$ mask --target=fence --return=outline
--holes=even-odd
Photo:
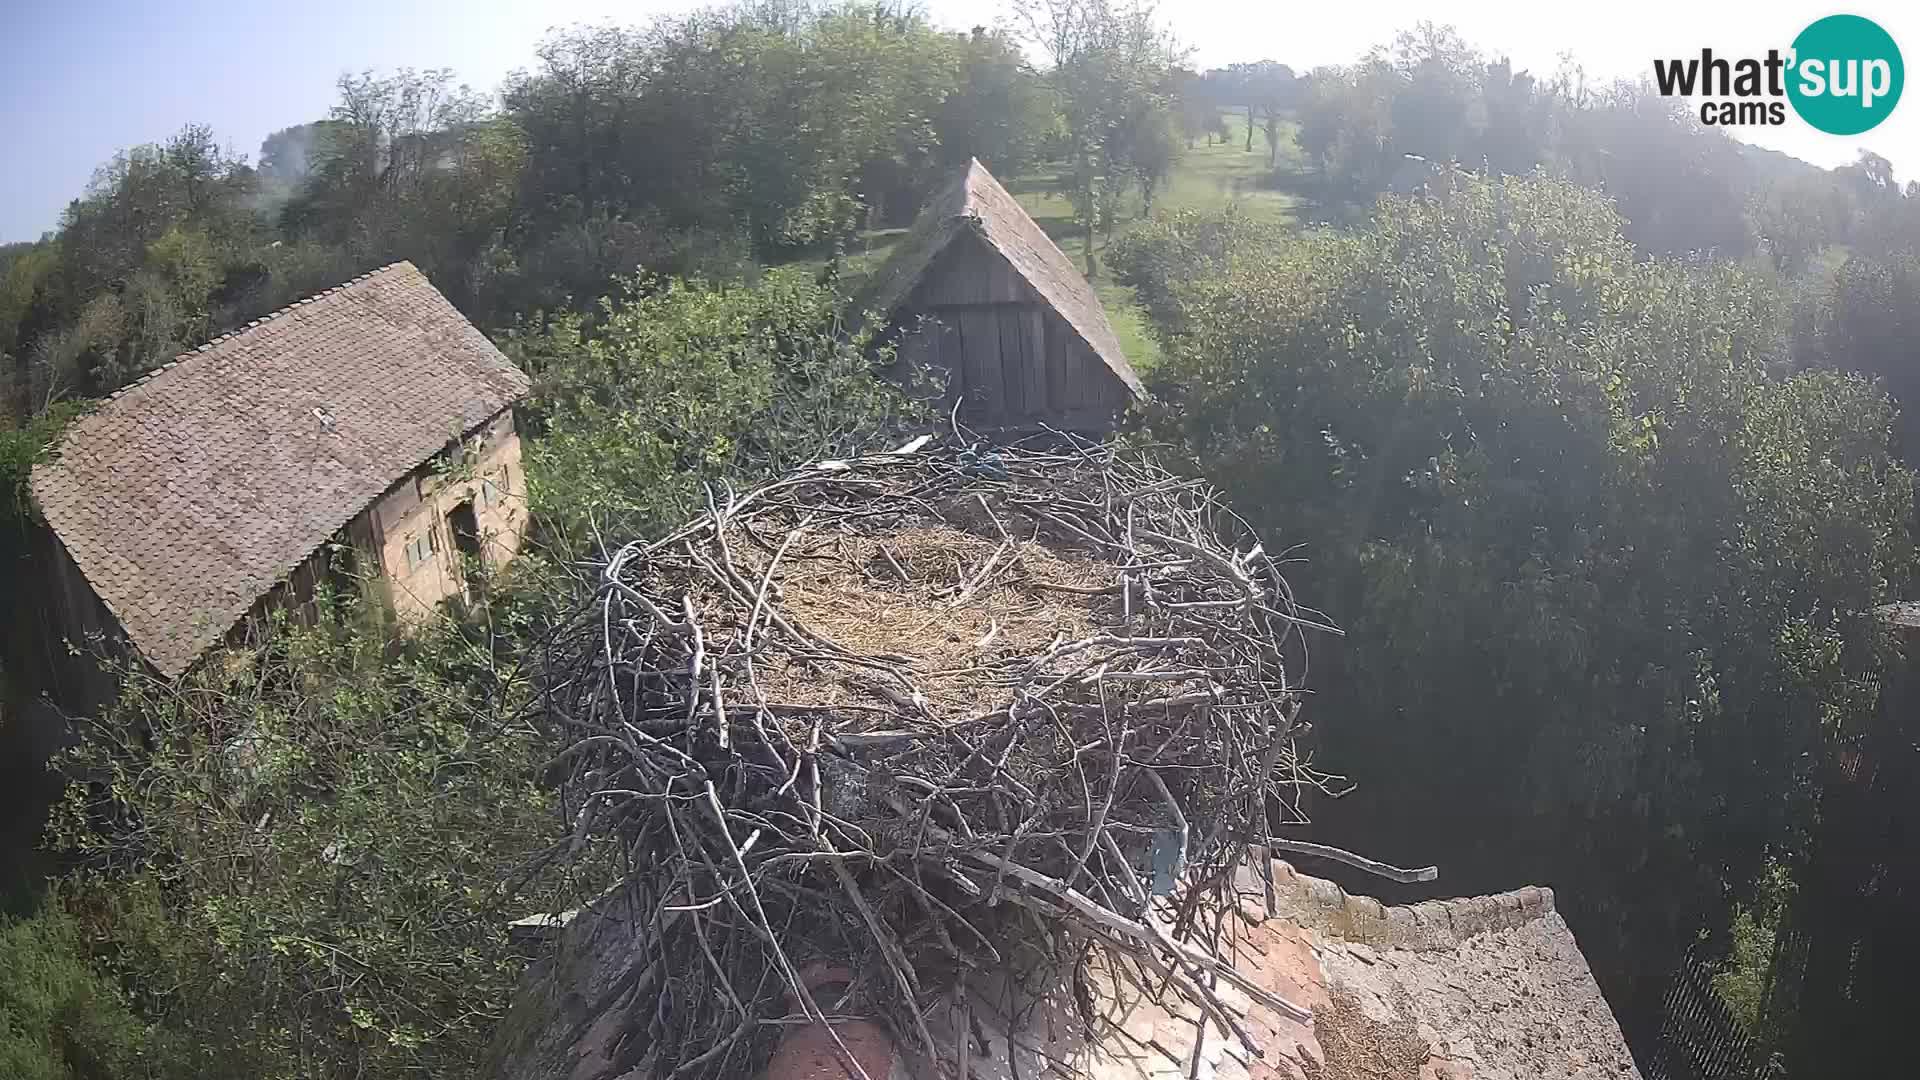
[[[1651,1063],[1643,1070],[1646,1080],[1784,1080],[1786,1074],[1776,1063],[1770,1068],[1761,1047],[1748,1035],[1713,988],[1711,967],[1690,954],[1677,970],[1662,1005],[1662,1029]]]

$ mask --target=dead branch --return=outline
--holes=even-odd
[[[596,601],[552,638],[541,696],[550,726],[568,739],[549,767],[566,769],[575,845],[617,840],[655,887],[626,891],[653,907],[637,913],[661,973],[635,1002],[674,1077],[729,1075],[792,1015],[875,1014],[921,1055],[967,1068],[968,1048],[939,1045],[924,1017],[973,970],[1017,963],[1042,976],[1086,972],[1089,957],[1188,1000],[1210,1026],[1245,1037],[1213,988],[1223,981],[1279,1015],[1305,1021],[1311,1013],[1246,979],[1196,926],[1196,914],[1234,910],[1230,873],[1268,833],[1272,807],[1296,817],[1300,790],[1324,785],[1295,751],[1304,632],[1330,626],[1297,606],[1273,559],[1208,486],[1104,447],[1072,443],[958,452],[920,445],[807,469],[747,492],[710,492],[708,512],[661,540],[619,545],[600,568]],[[1431,880],[1334,849],[1275,839],[1271,847],[1326,856],[1400,880]],[[839,1001],[815,1000],[804,973],[822,965],[853,974]],[[1154,873],[1155,845],[1175,852],[1171,895]]]

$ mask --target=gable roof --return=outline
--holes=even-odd
[[[931,199],[904,240],[868,284],[863,309],[891,316],[909,295],[938,257],[963,230],[971,230],[998,253],[1060,314],[1091,349],[1136,396],[1145,393],[1141,381],[1124,354],[1098,297],[1064,252],[976,158],[959,175]]]
[[[282,309],[182,356],[120,391],[68,428],[54,459],[34,468],[30,485],[38,507],[83,575],[145,658],[164,676],[175,677],[227,632],[257,600],[391,486],[456,439],[495,416],[527,391],[529,381],[408,262],[399,262]]]

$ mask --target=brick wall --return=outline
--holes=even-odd
[[[521,444],[510,412],[504,412],[464,445],[471,462],[451,472],[440,472],[430,463],[391,490],[372,506],[378,558],[396,613],[404,620],[419,620],[432,613],[442,601],[465,592],[458,551],[448,517],[461,504],[471,502],[479,530],[483,558],[492,566],[504,565],[519,549],[527,528],[526,484],[521,465]],[[410,557],[409,549],[419,552],[418,540],[429,546],[424,558]]]

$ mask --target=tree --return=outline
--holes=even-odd
[[[1306,96],[1301,105],[1297,142],[1313,164],[1329,202],[1340,200],[1367,203],[1385,189],[1395,161],[1401,159],[1394,153],[1391,103],[1397,91],[1397,77],[1383,59],[1373,57],[1349,68],[1318,69],[1309,77]]]
[[[1387,57],[1396,81],[1389,108],[1396,152],[1403,155],[1411,154],[1431,162],[1477,164],[1474,157],[1485,129],[1485,110],[1481,97],[1485,63],[1452,28],[1423,21],[1410,31],[1399,32]]]
[[[1754,252],[1758,241],[1745,210],[1751,193],[1751,173],[1742,166],[1740,145],[1721,130],[1700,127],[1683,102],[1654,95],[1644,87],[1621,84],[1593,93],[1590,106],[1563,117],[1563,146],[1559,154],[1573,179],[1611,194],[1626,219],[1626,235],[1642,250],[1651,254],[1694,255],[1741,259]]]
[[[1028,170],[1038,159],[1043,142],[1054,128],[1055,118],[1045,85],[1026,60],[1017,40],[1004,30],[976,28],[959,40],[959,73],[956,85],[944,98],[935,116],[934,133],[945,169],[959,168],[970,158],[978,158],[998,175],[1017,175]]]
[[[1205,78],[1217,103],[1236,105],[1245,110],[1246,130],[1245,152],[1252,152],[1252,140],[1256,126],[1264,125],[1270,152],[1270,167],[1276,161],[1279,125],[1287,113],[1297,102],[1299,95],[1298,80],[1290,66],[1270,60],[1248,63],[1238,63],[1208,72]]]
[[[164,144],[134,147],[98,169],[85,194],[67,207],[57,238],[9,267],[5,301],[0,301],[0,350],[13,355],[13,411],[26,415],[66,395],[95,396],[108,393],[164,360],[205,329],[214,296],[234,255],[258,243],[258,224],[250,208],[256,185],[253,170],[221,149],[206,126],[188,125]]]
[[[837,326],[838,297],[799,268],[771,272],[754,286],[693,281],[630,281],[624,293],[605,299],[592,321],[572,314],[510,336],[507,348],[535,378],[528,417],[542,436],[529,446],[526,465],[534,511],[562,551],[576,550],[605,532],[642,536],[678,521],[703,506],[706,482],[755,478],[882,441],[923,415],[910,387],[882,379],[865,338],[850,338]]]
[[[1211,99],[1209,88],[1203,76],[1189,69],[1182,67],[1174,70],[1172,78],[1177,105],[1175,112],[1180,136],[1185,142],[1187,149],[1192,149],[1197,138],[1205,134],[1211,145],[1219,108]]]
[[[1301,549],[1326,587],[1315,606],[1342,613],[1347,638],[1315,655],[1315,692],[1340,723],[1320,729],[1320,753],[1406,778],[1357,793],[1315,819],[1327,836],[1441,864],[1464,893],[1551,880],[1629,1031],[1644,1031],[1668,966],[1703,928],[1724,931],[1735,901],[1751,899],[1771,860],[1804,851],[1826,759],[1857,742],[1875,714],[1884,642],[1871,611],[1912,581],[1912,476],[1889,456],[1890,404],[1871,382],[1826,372],[1786,375],[1786,306],[1766,279],[1727,265],[1641,259],[1605,197],[1563,181],[1449,174],[1423,199],[1385,199],[1364,228],[1242,248],[1181,289],[1158,378],[1155,432],[1180,442],[1276,547]]]
[[[473,1074],[517,980],[521,963],[505,945],[507,920],[572,905],[592,878],[574,885],[538,857],[563,830],[549,795],[534,785],[547,742],[516,716],[527,691],[525,676],[483,631],[438,624],[399,644],[379,628],[379,612],[356,597],[329,600],[315,626],[278,625],[252,647],[230,651],[176,682],[129,670],[123,695],[111,713],[83,725],[85,740],[62,766],[71,781],[57,820],[57,841],[83,861],[72,899],[116,945],[107,962],[151,1027],[149,1048],[174,1076],[384,1077]]]
[[[1856,222],[1862,212],[1854,192],[1828,175],[1812,174],[1775,182],[1753,196],[1747,212],[1759,241],[1775,269],[1790,278],[1807,272],[1821,253],[1838,244],[1846,243],[1856,229]]]
[[[1897,197],[1900,192],[1891,161],[1877,154],[1861,149],[1854,164],[1835,170],[1842,174],[1851,177],[1863,195],[1870,197],[1885,193]]]
[[[741,8],[661,21],[645,32],[604,29],[571,31],[547,41],[539,69],[513,77],[504,93],[508,111],[541,149],[527,190],[530,222],[575,225],[600,216],[633,217],[652,209],[669,230],[738,231],[763,255],[834,243],[867,219],[909,216],[948,164],[975,154],[1017,161],[1033,152],[1048,124],[1025,64],[1003,34],[951,35],[882,6],[854,5],[816,11],[794,7]]]
[[[30,362],[34,334],[25,321],[45,280],[50,276],[58,260],[58,252],[49,244],[41,243],[14,250],[0,277],[0,359],[9,382],[4,407],[15,425],[27,423],[33,413],[32,372]]]
[[[1122,179],[1139,165],[1134,152],[1146,146],[1142,135],[1152,130],[1150,116],[1166,111],[1172,99],[1172,80],[1179,51],[1170,33],[1159,24],[1154,7],[1137,3],[1121,9],[1108,0],[1031,0],[1022,10],[1030,35],[1051,60],[1048,76],[1066,131],[1070,167],[1069,194],[1084,232],[1087,273],[1095,276],[1094,233],[1103,221],[1110,229],[1119,198],[1129,186]]]
[[[1821,306],[1801,345],[1801,361],[1817,366],[1859,373],[1880,380],[1903,406],[1898,432],[1900,450],[1911,460],[1920,450],[1920,362],[1920,285],[1920,255],[1909,251],[1871,255],[1859,254],[1845,259],[1824,291]]]
[[[1181,155],[1182,147],[1174,128],[1174,118],[1164,111],[1151,109],[1133,118],[1127,130],[1124,157],[1140,191],[1144,211],[1151,212],[1158,192],[1171,174]]]

